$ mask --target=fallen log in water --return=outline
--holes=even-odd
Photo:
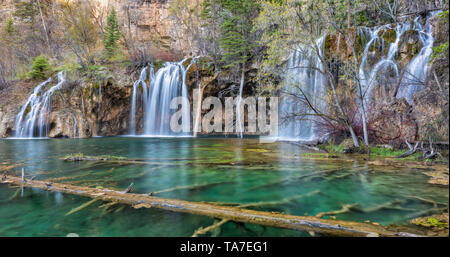
[[[157,208],[172,211],[207,216],[218,219],[246,223],[311,232],[315,232],[331,236],[355,236],[359,237],[374,236],[417,236],[422,233],[414,230],[414,234],[406,231],[391,230],[381,225],[348,221],[328,220],[307,216],[296,216],[277,213],[250,210],[227,206],[219,206],[212,203],[183,201],[185,200],[168,199],[140,194],[127,193],[106,189],[82,187],[49,182],[48,181],[28,180],[24,181],[19,177],[11,176],[7,175],[1,182],[27,187],[40,188],[46,190],[84,196],[108,202],[128,204],[136,208]]]

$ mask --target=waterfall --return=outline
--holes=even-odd
[[[244,79],[242,76],[239,91],[239,97],[236,106],[236,114],[237,132],[239,132],[240,138],[243,138],[243,134],[244,130],[243,124],[241,122],[241,112],[244,112],[244,110],[241,110],[241,106],[243,90],[244,83],[243,79]],[[244,67],[242,67],[243,71],[242,70],[243,74],[245,72]]]
[[[77,130],[78,132],[80,131],[76,129],[78,128],[77,124],[77,120],[74,114],[72,112],[71,114],[73,122],[73,131],[72,138],[75,138],[79,137],[79,133],[78,134],[77,136]]]
[[[81,93],[81,97],[82,111],[83,115],[87,114],[85,112],[84,97],[84,92],[82,88]]]
[[[415,24],[415,28],[419,33],[419,38],[423,46],[421,50],[418,55],[411,60],[406,69],[404,77],[401,82],[398,93],[397,94],[397,98],[405,98],[411,105],[412,101],[413,95],[423,89],[425,85],[426,74],[427,74],[429,67],[429,61],[430,57],[433,52],[434,39],[432,35],[432,28],[429,17],[428,18],[424,27],[423,28],[416,18]],[[433,13],[429,16],[432,17],[437,13]]]
[[[432,49],[434,41],[432,34],[432,27],[429,20],[437,13],[433,13],[426,19],[426,25],[422,26],[420,22],[420,17],[416,18],[413,23],[408,21],[397,25],[395,29],[396,35],[395,41],[390,44],[387,54],[380,59],[374,66],[368,67],[367,60],[369,56],[375,54],[369,49],[384,49],[383,33],[391,29],[391,25],[386,25],[372,29],[364,28],[358,31],[359,35],[365,35],[367,42],[365,46],[359,72],[361,84],[364,95],[364,105],[366,109],[370,102],[373,88],[377,83],[378,74],[390,67],[394,71],[395,75],[394,80],[402,79],[396,98],[405,98],[410,104],[412,101],[412,96],[419,91],[424,88],[425,78],[428,68],[428,61],[432,53]],[[420,41],[422,42],[423,47],[417,56],[413,58],[406,68],[404,77],[400,79],[398,65],[394,59],[398,53],[400,39],[404,33],[412,30],[418,32]]]
[[[46,85],[52,81],[51,78],[37,86],[27,100],[27,101],[22,107],[15,120],[15,127],[16,129],[15,136],[21,138],[31,138],[35,136],[41,137],[45,137],[48,135],[49,129],[48,123],[51,112],[51,99],[53,95],[65,82],[65,71],[58,72],[58,83],[46,91],[45,90]],[[36,127],[36,122],[37,124],[37,130]]]
[[[133,88],[132,97],[132,101],[130,115],[130,127],[129,131],[130,135],[136,135],[136,110],[138,97],[140,96],[140,85],[143,91],[142,97],[143,99],[143,109],[145,109],[147,105],[148,98],[147,87],[147,82],[146,84],[147,78],[148,80],[147,73],[148,67],[145,67],[141,72],[139,79],[134,83]],[[153,67],[152,70],[153,72]]]
[[[364,47],[363,55],[359,69],[359,74],[365,109],[368,110],[368,104],[370,100],[373,87],[377,81],[377,76],[380,71],[385,68],[390,67],[394,70],[397,78],[399,74],[397,65],[394,60],[394,59],[398,51],[399,43],[402,35],[411,28],[410,22],[405,22],[407,23],[397,25],[395,30],[396,34],[396,38],[394,42],[390,44],[388,52],[386,56],[381,58],[381,60],[374,65],[369,71],[367,68],[367,61],[369,54],[373,55],[377,52],[370,52],[370,48],[376,49],[380,52],[384,50],[385,44],[383,37],[385,32],[391,29],[391,25],[387,25],[375,28],[372,30],[365,28],[369,35],[367,44]]]
[[[385,25],[374,28],[357,28],[357,34],[363,42],[363,53],[359,70],[359,74],[363,96],[363,104],[367,111],[371,99],[373,87],[379,83],[380,72],[392,71],[393,76],[388,78],[400,84],[397,98],[405,98],[410,104],[414,94],[424,88],[425,80],[428,69],[428,62],[432,52],[434,40],[432,36],[432,27],[429,19],[439,12],[434,12],[427,19],[424,27],[420,22],[420,16],[412,22],[406,22],[396,25],[394,29],[392,25]],[[292,140],[309,141],[316,140],[318,136],[316,125],[317,121],[314,117],[310,118],[312,114],[310,108],[296,97],[290,96],[288,94],[299,96],[301,88],[314,107],[326,112],[326,78],[316,69],[321,70],[323,66],[317,55],[313,51],[303,46],[291,53],[288,61],[286,75],[282,87],[280,110],[282,121],[279,131],[279,139],[284,140]],[[418,55],[413,58],[405,69],[405,75],[402,79],[399,75],[399,67],[395,59],[398,54],[402,35],[411,30],[418,32],[420,40],[423,46]],[[390,48],[386,49],[385,34],[395,30],[395,40],[389,44]],[[325,36],[315,42],[322,52]],[[369,58],[378,57],[375,64],[369,63]],[[298,115],[303,115],[302,119],[295,118]],[[336,43],[340,46],[340,37]]]
[[[152,67],[150,71],[150,75],[148,75],[148,66],[143,69],[139,78],[133,85],[133,91],[130,118],[130,135],[136,135],[136,113],[138,110],[138,103],[141,103],[143,114],[143,135],[148,136],[187,136],[187,132],[174,133],[170,127],[170,120],[172,116],[176,111],[170,108],[170,104],[173,99],[177,97],[189,98],[186,82],[186,76],[187,72],[193,63],[195,63],[196,57],[190,63],[185,69],[185,63],[187,59],[177,63],[168,62],[154,74]],[[183,131],[190,131],[190,104],[182,104],[181,112]]]
[[[282,121],[279,131],[279,139],[286,140],[310,141],[318,139],[315,117],[307,114],[312,114],[310,109],[305,104],[289,94],[301,96],[300,88],[315,107],[324,113],[326,110],[326,77],[318,70],[323,70],[323,65],[315,50],[305,47],[301,47],[291,54],[287,66],[287,75],[282,86],[282,92],[280,104],[280,113]],[[319,55],[322,55],[325,39],[325,35],[315,42],[319,50]],[[291,116],[300,113],[306,114],[304,118],[299,119]]]

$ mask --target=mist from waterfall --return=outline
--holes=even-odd
[[[184,99],[189,99],[186,81],[186,73],[194,62],[195,64],[195,57],[186,68],[185,63],[187,59],[177,63],[168,62],[160,69],[155,74],[153,67],[146,67],[142,69],[139,79],[133,84],[133,93],[131,102],[130,121],[130,135],[137,135],[137,127],[136,115],[139,110],[142,110],[143,114],[142,122],[143,128],[141,135],[155,137],[161,136],[165,137],[180,136],[189,136],[191,132],[185,132],[190,130],[190,105],[188,101],[181,103],[181,112],[182,132],[173,132],[170,126],[171,117],[178,110],[170,108],[171,101],[178,96]]]
[[[49,116],[51,115],[52,97],[56,91],[58,91],[64,83],[66,74],[64,70],[57,74],[58,79],[58,83],[54,86],[46,90],[47,86],[52,80],[51,78],[43,82],[36,87],[25,103],[21,108],[15,119],[15,137],[20,138],[47,137],[49,132]]]
[[[288,140],[311,141],[318,139],[316,121],[316,117],[313,116],[310,109],[304,102],[300,101],[296,96],[302,96],[301,90],[311,102],[312,105],[317,107],[322,112],[326,112],[326,77],[319,71],[323,70],[323,65],[319,57],[322,56],[325,39],[325,35],[315,42],[319,50],[318,55],[315,49],[305,47],[301,47],[293,52],[288,60],[286,76],[283,83],[279,110],[280,114],[281,122],[279,130],[279,140]],[[303,114],[303,117],[296,117],[297,114]]]

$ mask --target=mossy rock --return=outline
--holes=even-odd
[[[412,220],[410,220],[410,223],[419,226],[430,228],[435,231],[446,230],[450,229],[449,228],[449,218],[448,213],[444,213],[444,214],[437,215],[433,215],[428,217],[424,217],[416,218]]]

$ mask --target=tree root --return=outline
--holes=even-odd
[[[218,228],[222,225],[231,220],[227,219],[221,219],[223,220],[219,221],[216,220],[213,225],[209,226],[205,228],[199,227],[201,228],[197,229],[191,237],[198,237],[200,235],[205,234],[210,231]]]

